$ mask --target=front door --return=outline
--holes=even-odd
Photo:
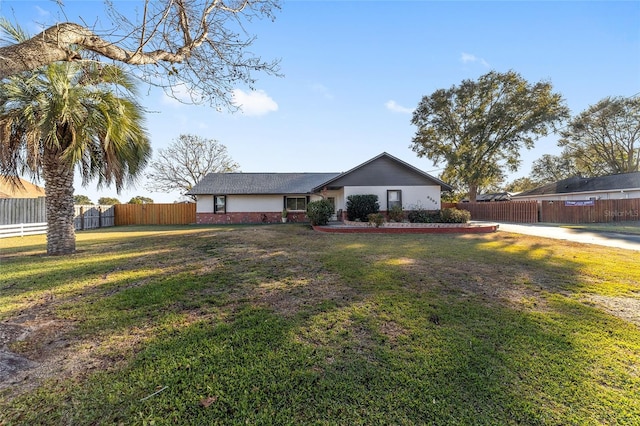
[[[333,212],[331,217],[330,218],[331,221],[335,221],[339,219],[337,219],[336,210],[336,206],[335,197],[327,197],[327,199],[332,206],[332,208]]]

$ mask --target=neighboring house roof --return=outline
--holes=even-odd
[[[476,197],[476,202],[489,202],[506,201],[510,201],[514,194],[507,192],[502,192],[498,193],[492,193],[478,194]],[[464,202],[469,202],[469,198],[466,198],[461,201]]]
[[[3,178],[0,178],[0,198],[36,198],[45,196],[44,188],[33,184],[26,180],[19,178],[19,185],[17,186],[13,183]]]
[[[187,193],[191,195],[209,195],[214,194],[245,195],[303,194],[320,192],[325,187],[329,189],[348,186],[405,185],[437,185],[446,191],[453,190],[450,186],[436,178],[386,153],[382,153],[370,160],[346,172],[340,173],[209,173]]]
[[[338,175],[338,173],[209,173],[187,193],[193,195],[226,194],[230,195],[253,194],[263,194],[267,195],[280,194],[308,194],[312,188]]]
[[[534,196],[539,195],[562,194],[587,192],[608,191],[636,189],[640,189],[640,172],[627,173],[589,178],[585,178],[576,176],[556,182],[541,186],[532,190],[523,192],[514,197]]]

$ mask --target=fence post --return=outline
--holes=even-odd
[[[102,228],[103,216],[102,206],[100,204],[98,207],[98,228]]]

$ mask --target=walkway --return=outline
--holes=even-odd
[[[624,234],[612,232],[597,232],[566,228],[537,224],[527,224],[499,223],[499,231],[516,233],[555,239],[566,240],[579,243],[589,244],[593,244],[630,250],[640,251],[640,235]]]

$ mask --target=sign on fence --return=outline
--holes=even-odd
[[[595,205],[595,201],[593,200],[574,200],[570,201],[568,200],[566,201],[565,202],[565,206],[591,206]]]

